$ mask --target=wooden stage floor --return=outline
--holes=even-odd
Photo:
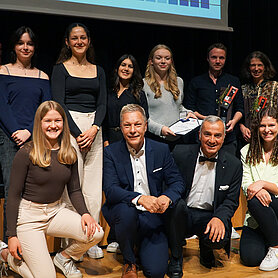
[[[189,239],[186,248],[184,248],[184,260],[183,267],[184,273],[183,277],[186,278],[195,277],[193,278],[201,277],[226,278],[230,277],[235,278],[242,277],[263,278],[278,277],[278,271],[268,272],[260,271],[257,267],[251,268],[243,266],[239,261],[239,256],[237,253],[239,244],[239,240],[232,240],[232,250],[230,259],[228,259],[223,250],[214,252],[216,257],[218,266],[209,270],[199,264],[199,260],[198,239]],[[117,254],[107,253],[105,249],[105,255],[103,259],[96,260],[85,257],[83,262],[77,264],[83,274],[83,278],[95,277],[104,278],[117,278],[121,277],[122,265],[121,266],[122,256]],[[9,278],[18,278],[19,276],[9,271]],[[65,277],[59,271],[57,274],[57,278]],[[141,278],[145,277],[142,273],[142,271],[139,271],[139,277]]]

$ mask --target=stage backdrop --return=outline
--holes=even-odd
[[[73,22],[81,22],[87,25],[92,33],[93,44],[96,52],[96,62],[104,67],[109,80],[113,66],[118,57],[125,53],[132,53],[138,60],[142,73],[144,74],[148,53],[155,44],[162,43],[168,45],[174,51],[174,59],[178,74],[183,78],[186,84],[194,76],[207,70],[206,55],[206,50],[209,45],[215,42],[222,42],[228,46],[228,57],[226,70],[238,76],[242,62],[248,53],[255,50],[261,50],[269,56],[277,69],[278,67],[278,57],[276,43],[278,20],[277,14],[278,8],[278,1],[270,0],[229,0],[229,25],[233,28],[234,32],[189,28],[160,25],[98,19],[73,16],[42,14],[30,12],[21,12],[0,10],[1,25],[0,40],[3,46],[3,64],[9,60],[7,51],[10,34],[17,28],[22,25],[30,26],[35,31],[39,38],[39,52],[38,66],[49,74],[51,74],[52,67],[57,58],[66,26]]]

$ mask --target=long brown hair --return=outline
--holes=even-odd
[[[94,63],[94,49],[93,49],[91,37],[89,29],[83,24],[81,23],[71,23],[67,28],[64,35],[62,48],[60,52],[58,60],[57,60],[56,64],[62,63],[68,60],[72,57],[72,52],[70,48],[70,47],[67,46],[66,41],[66,40],[69,41],[70,35],[71,32],[73,28],[78,27],[82,27],[84,30],[90,42],[89,48],[87,50],[86,54],[86,58],[90,63]]]
[[[42,130],[41,121],[46,114],[51,110],[55,110],[62,116],[63,120],[63,130],[59,137],[59,142],[60,148],[58,154],[58,161],[63,164],[72,164],[76,162],[77,158],[76,152],[71,145],[70,140],[70,133],[67,118],[65,113],[62,107],[57,102],[53,101],[44,101],[38,108],[36,112],[34,120],[33,135],[33,142],[30,153],[30,158],[33,164],[42,167],[46,167],[50,166],[51,162],[51,148],[49,143],[43,131]]]
[[[167,46],[163,44],[159,44],[154,47],[151,51],[149,55],[148,61],[145,73],[145,79],[147,83],[155,94],[154,98],[158,98],[162,95],[159,82],[156,80],[154,67],[153,66],[151,62],[152,62],[154,55],[155,52],[160,49],[165,49],[169,51],[171,55],[171,58],[172,62],[169,69],[166,80],[164,83],[164,86],[166,90],[171,92],[173,96],[174,100],[177,100],[180,94],[180,92],[178,88],[177,78],[177,74],[174,66],[173,55],[171,49]]]
[[[129,83],[131,90],[131,92],[137,100],[138,101],[140,102],[140,93],[143,87],[143,82],[138,63],[137,62],[134,56],[130,54],[123,54],[118,60],[114,69],[113,78],[113,90],[114,92],[118,92],[120,88],[120,79],[118,73],[119,68],[121,64],[125,59],[129,59],[132,63],[133,67],[133,74]]]
[[[260,163],[260,162],[264,162],[263,155],[263,139],[261,138],[259,130],[261,121],[262,121],[263,117],[268,116],[274,118],[278,123],[278,117],[277,108],[269,107],[268,108],[262,109],[254,118],[254,122],[252,123],[251,130],[251,136],[249,148],[246,157],[246,163],[250,164],[254,166]],[[272,152],[270,158],[269,162],[274,166],[278,166],[278,144],[277,137],[276,137]]]
[[[264,76],[263,74],[264,79],[269,80],[270,80],[276,75],[276,71],[270,60],[266,54],[260,51],[254,51],[248,55],[244,61],[241,72],[242,78],[244,81],[245,82],[249,83],[253,83],[253,78],[251,74],[250,69],[251,60],[254,58],[256,58],[260,60],[264,66]]]

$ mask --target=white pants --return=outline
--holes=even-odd
[[[103,156],[103,149],[102,132],[101,127],[97,134],[89,152],[85,154],[81,153],[75,138],[71,135],[71,141],[72,145],[76,150],[78,158],[78,168],[79,174],[80,184],[85,201],[87,207],[90,213],[97,222],[99,222],[99,216],[101,208],[102,202],[102,178]],[[95,113],[84,113],[73,111],[69,111],[74,121],[82,132],[83,132],[91,128],[95,117]],[[64,193],[63,200],[67,203],[68,207],[72,209],[72,206],[66,193],[65,195]]]
[[[100,232],[96,231],[93,236],[89,237],[83,232],[81,224],[81,216],[77,213],[66,208],[65,209],[65,204],[60,201],[48,204],[40,204],[22,199],[20,204],[17,225],[17,236],[22,247],[23,258],[35,278],[56,278],[56,272],[51,258],[48,251],[45,235],[71,238],[70,245],[65,248],[65,252],[73,259],[77,260],[91,247],[99,242],[102,238],[104,234],[102,228]]]

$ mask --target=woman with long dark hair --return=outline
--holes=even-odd
[[[7,199],[9,185],[11,165],[16,152],[30,139],[33,127],[33,120],[37,108],[43,101],[51,99],[49,79],[47,75],[36,67],[37,38],[32,30],[28,27],[22,26],[15,31],[10,42],[10,63],[1,66],[0,71],[0,158],[0,162],[5,189],[5,205]],[[8,241],[5,236],[6,226],[6,218],[4,215],[4,241]]]
[[[251,130],[250,143],[241,149],[241,157],[243,165],[243,174],[242,187],[247,199],[248,210],[245,220],[240,242],[240,256],[243,263],[248,266],[259,266],[260,270],[271,271],[278,268],[278,198],[278,142],[277,138],[278,130],[278,115],[276,107],[269,107],[260,111],[254,118]]]
[[[68,119],[71,136],[71,141],[73,146],[76,150],[78,157],[78,167],[81,187],[88,210],[98,223],[102,200],[102,155],[103,151],[102,132],[102,125],[106,112],[106,100],[107,96],[105,74],[103,69],[94,63],[93,54],[92,39],[88,28],[84,25],[80,23],[72,23],[66,30],[62,48],[56,65],[54,66],[52,76],[52,87],[53,99],[60,103],[65,111]],[[103,257],[103,251],[97,246],[94,247],[88,251],[88,255],[93,258],[99,258]]]
[[[107,107],[107,112],[104,124],[104,141],[105,145],[121,140],[123,137],[120,128],[120,112],[123,106],[127,104],[138,104],[144,108],[147,114],[148,113],[148,109],[146,97],[142,90],[143,86],[143,82],[138,64],[135,58],[130,54],[125,54],[120,57],[116,63],[113,73],[112,88],[108,94]]]

